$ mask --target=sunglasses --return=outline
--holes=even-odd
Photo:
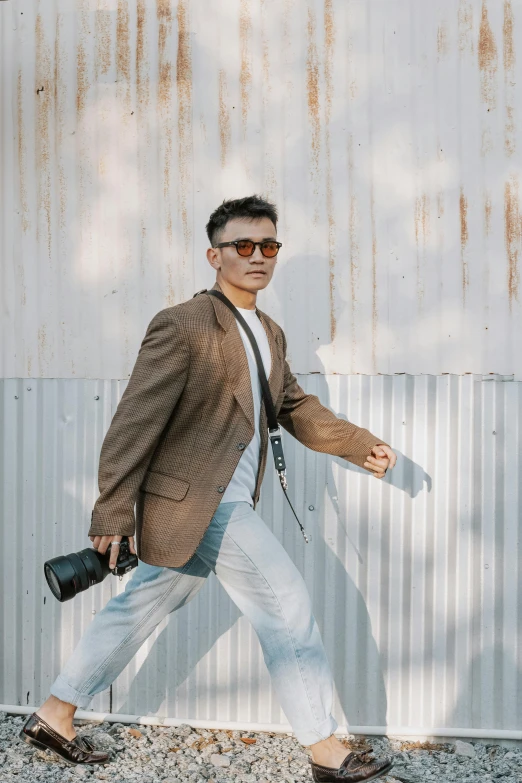
[[[258,244],[264,257],[271,258],[276,257],[283,244],[277,241],[267,240],[260,242],[254,242],[250,240],[235,240],[237,241],[223,242],[214,246],[217,248],[221,248],[229,246],[235,246],[238,254],[243,257],[248,257],[253,254]]]

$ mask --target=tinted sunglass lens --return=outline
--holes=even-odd
[[[277,255],[279,249],[277,243],[273,242],[266,242],[261,245],[262,254],[266,257],[273,257]]]
[[[245,256],[251,256],[254,251],[254,246],[252,242],[248,241],[241,241],[237,243],[237,251],[240,255]]]

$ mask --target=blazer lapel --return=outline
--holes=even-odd
[[[268,379],[272,400],[275,404],[278,395],[281,389],[283,381],[283,363],[282,348],[280,348],[279,343],[268,319],[265,314],[261,310],[256,309],[268,337],[271,355],[271,371]]]
[[[219,300],[211,296],[210,299],[214,308],[217,320],[225,332],[221,344],[227,375],[230,381],[234,395],[248,420],[254,427],[254,411],[249,366],[245,350],[235,317],[231,311]],[[268,380],[272,398],[275,402],[282,383],[283,366],[281,353],[271,326],[262,311],[257,310],[258,314],[267,334],[271,355],[271,372]],[[213,289],[221,291],[219,284],[215,282]],[[261,409],[264,413],[264,404]]]
[[[215,311],[217,320],[225,332],[221,344],[226,371],[234,394],[245,415],[254,427],[254,410],[248,361],[241,336],[237,327],[235,316],[221,301],[211,296],[210,299]],[[217,282],[212,289],[222,291]]]

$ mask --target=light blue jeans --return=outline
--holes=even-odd
[[[220,504],[195,553],[184,566],[173,568],[151,566],[140,560],[123,593],[113,597],[95,617],[51,688],[51,695],[81,708],[86,708],[94,695],[109,687],[163,618],[192,599],[201,587],[212,569],[234,602],[254,627],[279,701],[297,739],[303,745],[310,745],[330,736],[338,725],[331,713],[333,698],[333,678],[303,578],[285,550],[250,504],[239,502]]]

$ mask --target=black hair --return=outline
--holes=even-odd
[[[252,195],[244,198],[231,200],[226,200],[218,207],[213,211],[206,226],[207,233],[211,246],[216,245],[227,223],[233,219],[245,219],[258,220],[264,218],[270,219],[276,228],[278,217],[275,205],[267,201],[260,196],[256,195]]]

